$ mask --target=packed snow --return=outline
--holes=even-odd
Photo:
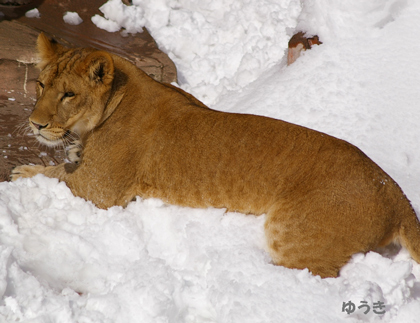
[[[71,25],[78,25],[82,23],[83,21],[81,17],[79,16],[77,12],[69,12],[69,11],[65,13],[63,17],[64,22]]]
[[[0,321],[9,322],[248,322],[417,322],[420,315],[420,265],[414,262],[405,249],[380,253],[358,254],[342,269],[338,278],[321,279],[313,276],[306,270],[296,270],[272,265],[265,246],[263,230],[264,217],[227,212],[222,209],[194,209],[168,205],[157,199],[137,200],[124,209],[117,207],[102,211],[83,199],[73,196],[65,184],[42,176],[0,184]],[[346,140],[358,146],[398,182],[420,216],[420,108],[420,61],[418,36],[420,32],[420,2],[416,0],[362,0],[346,1],[324,0],[163,0],[157,1],[133,0],[133,7],[127,7],[118,0],[111,0],[101,7],[104,17],[96,16],[98,27],[126,33],[141,32],[145,26],[161,47],[177,64],[180,85],[216,110],[266,115],[313,128]],[[306,52],[292,65],[286,66],[287,41],[297,29],[318,35],[323,43]]]

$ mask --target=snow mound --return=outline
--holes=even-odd
[[[39,18],[41,17],[40,13],[37,8],[33,8],[35,9],[32,9],[26,12],[25,15],[28,18]]]
[[[204,0],[200,1],[186,0],[161,1],[157,2],[134,0],[132,6],[126,6],[119,0],[110,0],[100,8],[105,17],[95,16],[91,19],[98,27],[110,31],[118,31],[122,26],[128,33],[141,32],[143,26],[147,27],[158,44],[169,56],[177,66],[179,81],[183,88],[208,104],[215,103],[219,95],[232,90],[238,90],[244,85],[256,79],[279,60],[284,54],[284,50],[291,35],[290,31],[296,24],[296,19],[300,11],[300,1],[283,0],[271,1],[266,0],[248,1],[226,0]]]
[[[66,12],[64,16],[63,17],[64,22],[71,25],[78,25],[82,23],[83,21],[81,17],[79,16],[77,12]]]
[[[33,317],[49,319],[55,322],[88,322],[88,318],[104,322],[270,322],[275,318],[281,321],[305,322],[310,315],[313,322],[324,322],[326,317],[339,321],[344,318],[366,319],[395,316],[418,291],[419,285],[412,273],[413,263],[406,254],[401,260],[393,261],[378,254],[356,255],[337,279],[322,279],[313,276],[306,270],[293,270],[272,265],[264,248],[263,226],[264,218],[226,212],[220,209],[201,210],[165,205],[158,199],[140,200],[132,203],[125,209],[114,207],[106,211],[95,208],[92,204],[74,196],[62,182],[39,175],[31,179],[22,179],[12,183],[0,183],[0,259],[0,289],[4,303],[0,308],[0,313],[10,322]],[[358,310],[350,314],[342,311],[342,302],[354,301],[358,307],[363,300],[371,304],[381,301],[386,305],[386,315],[366,314]]]

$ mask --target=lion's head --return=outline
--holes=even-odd
[[[49,146],[56,146],[62,144],[70,133],[74,133],[81,137],[103,121],[105,116],[104,112],[111,95],[114,76],[114,62],[110,54],[92,49],[69,49],[49,40],[44,34],[40,34],[37,44],[41,60],[38,66],[41,70],[37,83],[37,100],[34,110],[29,119],[30,126],[39,141]]]

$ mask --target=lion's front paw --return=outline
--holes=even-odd
[[[13,169],[10,177],[13,182],[19,178],[26,178],[35,176],[35,175],[44,173],[45,167],[43,166],[37,165],[31,166],[33,165],[21,165],[23,166],[18,166]]]
[[[68,158],[72,163],[79,164],[81,161],[81,156],[83,148],[81,140],[76,140],[71,143],[70,143],[68,147],[66,147],[66,153]]]

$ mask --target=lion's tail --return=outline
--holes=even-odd
[[[400,241],[403,246],[408,250],[412,258],[418,263],[420,263],[420,223],[413,208],[411,206],[407,199],[404,204],[406,204],[404,207],[405,213],[400,227],[399,234]]]

